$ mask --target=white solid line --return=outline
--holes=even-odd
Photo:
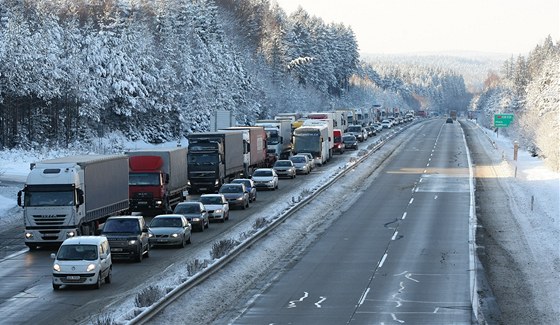
[[[398,230],[397,232],[396,230],[392,238],[390,239],[394,241],[396,238],[398,234]]]

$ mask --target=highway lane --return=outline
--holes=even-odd
[[[207,246],[219,239],[230,238],[228,234],[230,229],[239,225],[256,213],[263,210],[268,204],[284,194],[290,193],[294,188],[303,187],[307,178],[316,176],[330,166],[329,164],[318,168],[309,175],[300,175],[295,179],[281,179],[278,191],[259,191],[257,200],[246,210],[231,210],[230,220],[223,224],[213,223],[202,233],[193,233],[192,245],[188,245],[186,249],[162,248],[151,249],[150,258],[144,259],[141,263],[125,262],[114,262],[113,283],[103,286],[99,291],[86,288],[72,288],[56,292],[52,291],[51,278],[52,260],[49,255],[56,250],[49,249],[28,252],[22,237],[23,226],[19,225],[14,228],[7,229],[0,233],[0,241],[5,252],[0,258],[0,314],[4,316],[0,323],[19,324],[29,324],[76,323],[90,315],[103,314],[104,309],[119,302],[124,296],[136,294],[138,287],[150,285],[149,280],[173,266],[180,267],[197,255],[203,245]],[[208,250],[204,250],[204,258],[208,258]],[[195,195],[187,199],[196,199]],[[333,159],[343,159],[337,156]]]
[[[433,120],[423,125],[414,138],[405,143],[402,149],[363,193],[353,206],[347,211],[299,258],[297,263],[276,278],[264,292],[260,292],[241,316],[232,321],[233,324],[372,324],[471,324],[472,312],[470,304],[468,235],[469,231],[469,176],[465,145],[459,123],[445,124],[443,120]]]

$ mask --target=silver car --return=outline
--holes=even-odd
[[[310,172],[310,166],[308,161],[308,157],[304,155],[297,155],[290,157],[290,159],[296,168],[296,172],[302,174],[309,174]]]
[[[202,194],[199,199],[200,202],[203,203],[208,213],[210,220],[215,220],[219,221],[224,222],[229,219],[229,204],[223,194]]]
[[[192,228],[185,216],[178,214],[165,214],[161,215],[158,215],[152,219],[149,225],[149,228],[151,232],[149,240],[153,246],[164,245],[177,246],[182,248],[191,243],[191,234]]]
[[[304,155],[308,157],[309,167],[310,165],[310,170],[313,170],[315,167],[315,161],[313,155],[310,153],[299,153],[296,155]]]
[[[274,190],[278,189],[278,176],[274,170],[270,168],[259,168],[254,171],[251,178],[254,182],[257,189],[263,188],[268,189]]]
[[[281,176],[292,178],[292,179],[296,177],[296,169],[292,161],[290,160],[277,160],[274,165],[273,168],[280,178]]]

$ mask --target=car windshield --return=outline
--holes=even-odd
[[[57,260],[97,260],[97,245],[88,245],[80,244],[78,245],[62,245],[59,250],[57,254]]]
[[[240,186],[222,186],[219,191],[221,193],[237,193],[242,191]]]
[[[200,202],[204,204],[222,204],[223,202],[221,197],[216,196],[212,196],[210,197],[202,197],[200,198]]]
[[[135,234],[140,233],[140,229],[138,221],[135,219],[111,219],[106,222],[103,228],[103,233],[131,233]]]
[[[182,226],[182,222],[180,218],[176,217],[156,217],[151,221],[150,226],[151,228],[166,227],[180,227]]]
[[[275,167],[289,167],[291,166],[291,162],[289,161],[279,161],[275,163]]]
[[[239,180],[235,180],[231,183],[238,183],[245,184],[246,187],[251,187],[251,181],[247,179],[241,179]]]
[[[253,174],[254,178],[255,176],[257,177],[268,176],[272,176],[272,171],[268,170],[256,170]]]
[[[343,138],[343,142],[344,141],[348,142],[355,141],[356,138],[353,136],[344,136]]]
[[[305,162],[305,158],[303,157],[295,157],[295,156],[291,158],[291,161],[295,163],[303,163]]]
[[[174,213],[184,214],[189,213],[198,213],[200,212],[200,208],[198,204],[181,204],[177,205],[174,211]]]

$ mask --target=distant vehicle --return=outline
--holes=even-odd
[[[357,137],[351,134],[348,134],[343,136],[343,142],[345,146],[346,149],[350,149],[357,150],[358,148],[358,142]]]
[[[351,134],[355,136],[359,142],[362,142],[366,140],[367,138],[367,134],[361,125],[350,125],[347,130],[347,134]]]
[[[335,129],[334,132],[334,143],[333,152],[337,152],[340,154],[344,153],[344,145],[342,142],[342,137],[344,133],[341,129]]]
[[[301,152],[296,155],[304,155],[308,157],[310,168],[310,170],[313,170],[315,167],[315,161],[312,154],[310,153],[305,152]]]
[[[390,120],[386,119],[384,120],[382,120],[381,124],[384,129],[387,128],[385,129],[390,129],[392,126],[392,124]]]
[[[240,179],[235,179],[230,183],[239,183],[244,184],[249,194],[249,201],[252,202],[256,201],[257,197],[257,191],[256,187],[254,183],[251,179],[243,178],[238,178]]]
[[[375,123],[373,124],[374,128],[376,128],[377,133],[381,132],[383,129],[383,125],[382,127],[381,123]]]
[[[58,290],[62,285],[73,286],[82,286],[87,285],[99,289],[103,281],[106,283],[111,283],[112,275],[112,262],[110,249],[108,239],[103,236],[79,236],[64,240],[56,254],[52,253],[50,257],[54,259],[52,285],[54,290]]]
[[[200,202],[203,203],[208,213],[209,219],[224,222],[229,219],[229,204],[227,200],[223,194],[202,194],[199,199]]]
[[[240,207],[243,209],[249,208],[249,194],[244,184],[236,184],[230,183],[222,185],[218,192],[219,193],[224,195],[229,204],[230,208],[236,207]]]
[[[253,180],[257,189],[262,188],[275,190],[278,189],[278,176],[275,171],[271,168],[261,168],[254,171],[252,176],[252,180]]]
[[[126,259],[133,259],[138,262],[141,262],[144,256],[149,257],[149,250],[151,245],[149,242],[149,231],[147,227],[143,216],[129,215],[125,216],[113,216],[108,218],[104,224],[100,235],[107,237],[110,244],[110,249],[113,259],[121,258]]]
[[[447,123],[453,124],[453,119],[450,117],[449,116],[446,120],[446,124]]]
[[[188,201],[190,202],[182,202],[177,205],[174,210],[172,214],[179,214],[185,216],[191,225],[194,230],[195,227],[198,231],[203,232],[205,228],[209,228],[209,218],[208,213],[204,205],[200,202]]]
[[[285,176],[286,177],[292,178],[292,179],[296,177],[296,169],[292,161],[290,160],[277,160],[273,167],[274,171],[275,170],[279,177]]]
[[[150,222],[149,227],[151,234],[149,239],[151,244],[154,246],[159,245],[166,245],[177,246],[182,248],[186,247],[186,245],[191,243],[191,233],[192,227],[184,215],[176,214],[164,214],[155,216]]]
[[[290,159],[295,167],[296,169],[296,173],[305,174],[309,174],[310,172],[310,168],[308,160],[308,157],[304,155],[296,155],[291,157],[290,158]]]
[[[372,126],[366,126],[365,129],[367,132],[368,133],[368,137],[372,137],[376,135],[376,129]]]

